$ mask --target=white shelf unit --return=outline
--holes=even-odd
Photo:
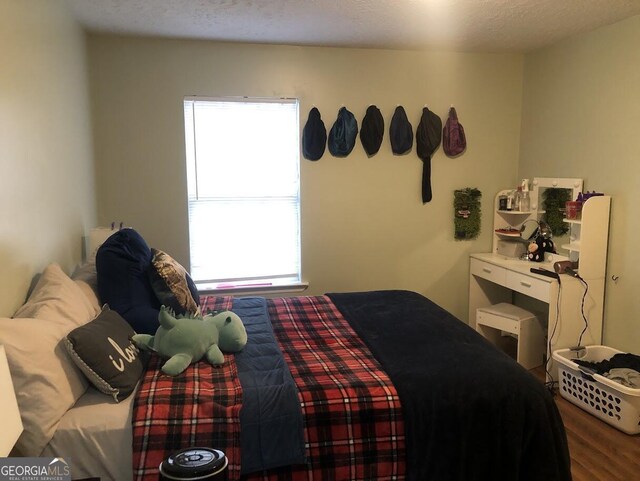
[[[557,349],[566,348],[576,345],[581,331],[585,327],[583,313],[588,325],[582,339],[582,345],[598,345],[602,343],[604,303],[611,196],[592,196],[583,203],[581,217],[575,220],[567,220],[570,226],[570,243],[562,247],[569,251],[569,259],[578,262],[578,272],[583,281],[567,275],[562,275],[561,302],[559,309],[559,319],[561,328],[553,340],[550,354]],[[586,290],[584,305],[584,313],[582,300]],[[550,305],[550,313],[556,307]]]
[[[564,219],[570,226],[569,236],[570,244],[564,244],[560,247],[569,251],[569,258],[579,263],[578,273],[585,279],[604,279],[606,271],[611,196],[591,196],[583,204],[580,219]]]
[[[497,229],[510,228],[520,230],[524,223],[530,219],[537,219],[538,213],[534,210],[525,211],[505,210],[498,209],[500,196],[509,194],[510,190],[502,190],[496,194],[494,203],[495,215],[494,214],[492,253],[498,253],[498,241],[503,240],[510,242],[517,242],[520,237],[514,237],[496,232]]]

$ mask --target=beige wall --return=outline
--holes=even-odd
[[[95,222],[94,176],[92,158],[88,86],[85,57],[84,35],[64,8],[63,2],[40,1],[0,0],[0,172],[2,176],[0,238],[0,315],[11,315],[23,300],[33,276],[50,262],[58,262],[68,271],[81,260],[83,235]]]
[[[440,149],[433,159],[434,201],[423,206],[420,199],[421,163],[413,150],[409,156],[393,157],[387,137],[379,154],[368,160],[359,142],[348,158],[334,158],[328,153],[317,163],[301,160],[303,276],[310,284],[308,293],[405,287],[423,293],[466,320],[469,253],[490,250],[491,200],[498,189],[515,182],[521,109],[522,57],[517,55],[491,55],[247,45],[90,35],[89,40],[91,84],[97,166],[99,221],[121,220],[137,228],[151,245],[168,251],[181,262],[188,264],[187,218],[182,101],[185,95],[216,96],[286,96],[300,98],[302,126],[312,105],[318,106],[329,130],[341,105],[345,105],[361,120],[370,102],[381,107],[387,128],[396,105],[403,104],[415,129],[424,104],[443,117],[453,102],[470,139],[467,153],[458,159],[448,159]],[[475,186],[483,192],[484,228],[478,241],[454,242],[452,224],[453,189]]]
[[[580,177],[585,179],[585,189],[602,191],[612,196],[612,208],[605,305],[604,342],[619,349],[638,352],[640,348],[640,280],[636,277],[640,264],[638,241],[640,237],[640,225],[637,221],[640,203],[640,47],[640,15],[613,25],[568,40],[525,56],[524,93],[519,174],[523,177]],[[612,281],[611,275],[619,276],[618,282]]]
[[[95,224],[96,198],[100,223],[121,220],[138,228],[153,245],[166,249],[188,265],[184,148],[181,102],[184,95],[296,96],[301,100],[301,123],[312,105],[319,106],[328,129],[343,103],[361,120],[368,103],[378,104],[388,125],[395,105],[404,105],[415,128],[424,103],[443,117],[454,102],[469,136],[469,151],[459,159],[447,159],[439,149],[433,160],[434,202],[424,206],[419,202],[420,163],[414,153],[401,157],[392,156],[387,138],[378,156],[368,160],[359,143],[348,159],[335,159],[327,153],[318,164],[302,160],[303,272],[312,292],[406,287],[424,293],[460,317],[466,318],[467,254],[490,249],[491,200],[495,192],[522,177],[547,176],[584,177],[586,188],[605,191],[613,196],[604,342],[620,349],[635,351],[640,343],[640,303],[634,276],[638,262],[636,208],[640,201],[638,187],[640,138],[636,132],[640,117],[640,48],[640,17],[629,19],[524,56],[519,56],[223,44],[89,35],[93,127],[96,134],[97,190],[95,194],[83,34],[60,2],[0,0],[0,138],[3,181],[0,233],[0,315],[10,314],[22,300],[33,275],[55,260],[68,270],[81,259],[81,237]],[[477,242],[452,241],[451,201],[453,189],[474,185],[483,191],[483,230]]]

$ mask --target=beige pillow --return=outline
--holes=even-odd
[[[95,308],[79,286],[66,275],[58,265],[52,263],[43,272],[26,304],[16,311],[13,319],[0,319],[0,340],[5,346],[24,427],[24,431],[16,445],[19,453],[25,456],[38,456],[53,435],[60,419],[85,391],[88,385],[86,378],[67,355],[62,341],[70,331],[95,318]]]
[[[79,286],[68,276],[63,272],[59,265],[51,264],[45,268],[27,302],[17,310],[13,317],[18,318],[32,318],[45,319],[56,322],[71,322],[76,327],[83,325],[94,318],[96,314],[95,308]]]
[[[97,296],[95,292],[90,285],[86,282],[82,280],[74,280],[74,283],[78,286],[89,302],[92,308],[93,312],[92,318],[100,314],[102,309]]]
[[[0,339],[5,347],[24,429],[15,447],[21,455],[29,457],[39,456],[45,446],[53,436],[59,420],[75,403],[86,390],[88,382],[69,357],[63,344],[63,339],[74,327],[70,322],[66,325],[41,319],[25,318],[16,319],[2,318],[0,322]]]

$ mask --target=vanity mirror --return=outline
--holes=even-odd
[[[556,249],[559,255],[569,257],[569,251],[563,247],[570,243],[570,232],[569,225],[563,221],[565,212],[565,202],[571,200],[575,200],[583,189],[583,180],[578,178],[534,178],[532,182],[531,203],[531,210],[536,213],[537,220],[546,223],[551,231]]]
[[[528,242],[532,240],[537,236],[539,232],[540,226],[539,222],[533,218],[528,218],[523,224],[520,229],[520,235],[523,242]]]
[[[506,257],[519,258],[526,252],[526,247],[537,235],[544,228],[545,237],[552,239],[558,255],[566,259],[572,257],[572,251],[566,247],[572,244],[571,229],[577,231],[578,226],[574,221],[571,225],[565,221],[565,202],[569,200],[575,200],[583,187],[583,180],[576,178],[553,178],[535,177],[530,184],[530,201],[528,210],[506,210],[501,203],[502,198],[508,197],[513,191],[505,190],[498,192],[495,199],[494,231],[493,242],[493,252]]]

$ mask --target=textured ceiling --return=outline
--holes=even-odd
[[[431,48],[464,51],[509,52],[525,52],[550,44],[574,34],[609,24],[640,13],[640,0],[66,0],[79,22],[89,30],[109,33],[207,39],[225,41],[301,45],[418,49]]]

